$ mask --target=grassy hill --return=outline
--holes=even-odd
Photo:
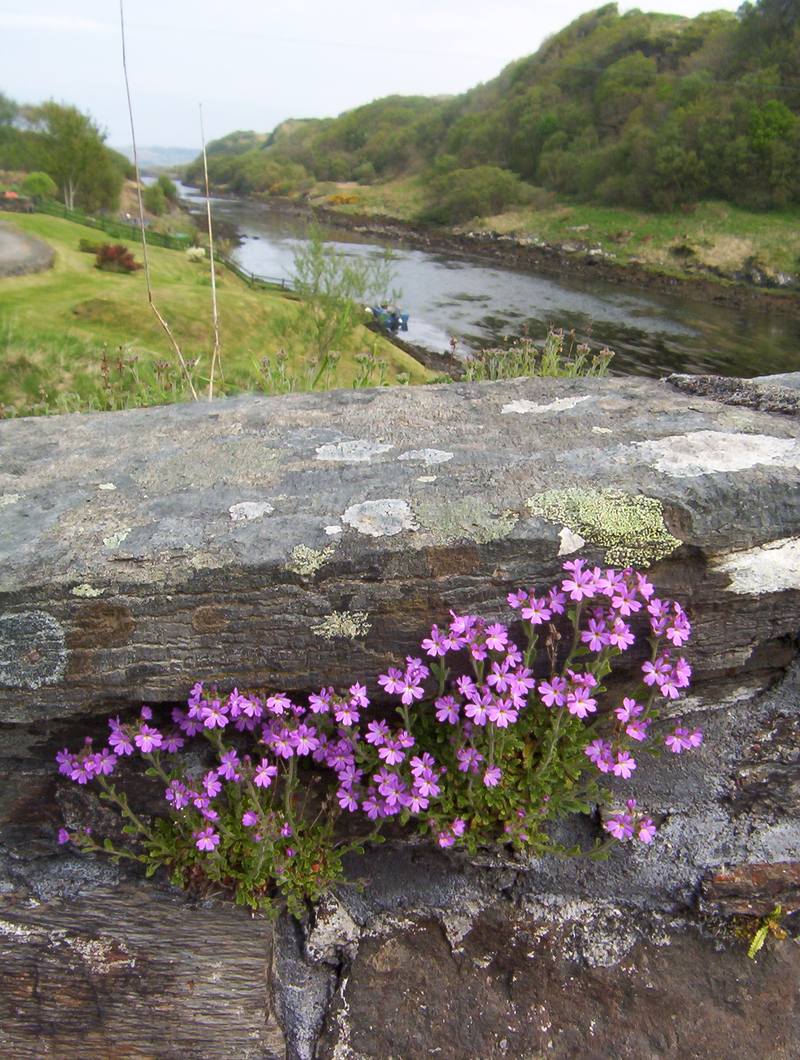
[[[56,263],[50,271],[30,276],[0,280],[0,415],[87,409],[111,409],[184,400],[188,393],[175,366],[170,344],[147,305],[143,271],[127,275],[97,271],[94,256],[78,251],[81,238],[96,242],[101,233],[59,218],[39,215],[14,215],[12,223],[56,248]],[[252,289],[224,268],[217,277],[224,381],[217,394],[249,390],[268,392],[307,388],[314,373],[311,333],[299,302],[278,293]],[[196,374],[198,388],[204,386],[212,341],[209,263],[192,263],[183,252],[153,248],[149,249],[155,298],[189,359],[201,358]],[[432,377],[418,362],[368,330],[359,326],[344,346],[335,368],[320,380],[320,385],[335,386],[398,381],[423,382]],[[141,250],[130,244],[138,260]]]

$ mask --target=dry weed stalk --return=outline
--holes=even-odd
[[[199,399],[187,364],[180,347],[167,322],[155,304],[151,284],[144,218],[144,210],[132,105],[127,67],[124,10],[124,0],[120,0],[120,18],[122,49],[122,62],[131,132],[133,157],[135,173],[145,280],[149,305],[166,334],[175,352],[194,400]]]
[[[214,344],[212,354],[208,393],[209,402],[213,397],[215,366],[219,363],[220,375],[222,379],[222,369],[220,355],[220,336],[218,310],[216,292],[216,281],[214,249],[207,160],[206,143],[204,131],[202,103],[199,108],[203,161],[208,235],[211,276],[212,314],[214,336]]]

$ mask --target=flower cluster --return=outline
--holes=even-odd
[[[678,603],[659,599],[647,577],[634,570],[599,569],[577,560],[564,563],[564,577],[549,590],[519,589],[507,597],[513,613],[511,624],[452,613],[446,626],[434,625],[421,643],[421,654],[378,676],[375,692],[382,710],[374,709],[366,684],[355,682],[344,693],[327,686],[303,698],[280,691],[266,695],[194,685],[185,707],[173,708],[169,724],[157,724],[148,706],[133,720],[110,719],[107,745],[97,750],[89,737],[79,751],[61,750],[57,756],[60,773],[82,786],[94,781],[125,818],[125,831],[138,839],[136,849],[122,849],[83,830],[59,833],[83,849],[142,860],[150,871],[165,864],[176,882],[187,886],[203,879],[231,889],[239,901],[266,908],[279,890],[295,911],[341,876],[343,854],[375,838],[388,819],[428,834],[443,848],[500,842],[541,855],[557,849],[546,824],[567,813],[586,812],[608,800],[607,782],[627,782],[660,742],[675,755],[701,746],[702,732],[680,725],[659,736],[658,711],[688,688],[692,668],[679,652],[692,633],[689,618]],[[144,758],[147,773],[162,785],[164,815],[153,819],[136,814],[114,780],[122,761]],[[600,854],[610,842],[634,839],[650,845],[657,827],[630,798],[624,811],[606,815],[593,854]],[[621,694],[612,694],[606,684],[616,660],[628,653],[641,677],[633,688],[629,663]],[[336,840],[334,822],[342,814],[363,825],[358,841]],[[181,755],[190,740],[205,741],[205,755]],[[634,649],[644,639],[650,644],[646,654]],[[393,714],[385,708],[387,698],[397,703]]]

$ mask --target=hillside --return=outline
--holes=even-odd
[[[496,79],[451,99],[393,96],[370,103],[333,119],[285,122],[259,144],[256,134],[211,150],[211,179],[240,193],[286,194],[307,192],[317,181],[359,182],[364,185],[422,177],[424,195],[418,218],[450,223],[534,201],[542,190],[577,201],[664,210],[710,198],[754,209],[779,209],[800,202],[800,23],[795,2],[763,0],[734,14],[713,11],[693,19],[632,11],[622,15],[613,3],[582,16],[544,43],[536,53],[510,64]],[[188,179],[197,178],[197,160],[188,169]]]
[[[81,239],[97,243],[99,232],[57,217],[14,214],[13,226],[50,244],[57,251],[53,269],[36,275],[3,279],[0,318],[0,417],[47,412],[126,408],[181,400],[187,398],[168,340],[148,308],[143,272],[123,275],[96,270],[94,255],[78,251]],[[217,275],[224,381],[216,393],[307,389],[316,372],[311,325],[299,301],[269,291],[252,289],[223,267]],[[212,340],[209,267],[207,261],[192,261],[185,253],[152,246],[149,254],[156,300],[189,358],[202,358],[195,379],[202,389]],[[326,386],[352,386],[359,380],[423,383],[432,377],[418,362],[380,336],[358,326],[342,345],[340,358],[320,383]],[[130,244],[138,260],[141,249]]]

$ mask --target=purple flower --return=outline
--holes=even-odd
[[[428,752],[424,752],[421,756],[414,756],[410,761],[410,766],[412,775],[419,776],[432,769],[435,764],[435,759]]]
[[[135,745],[144,753],[149,753],[153,750],[159,748],[163,742],[161,733],[156,729],[144,723],[134,738]]]
[[[507,602],[512,609],[518,609],[528,600],[528,594],[523,590],[518,590],[507,595]]]
[[[220,835],[210,826],[202,830],[193,833],[195,844],[198,850],[209,852],[213,851],[220,842]]]
[[[551,619],[553,611],[548,605],[547,597],[537,598],[531,595],[528,605],[522,608],[521,613],[522,618],[528,620],[532,626],[538,626]]]
[[[217,768],[217,774],[222,777],[230,781],[240,781],[240,776],[236,771],[236,767],[239,763],[238,752],[234,749],[222,753],[220,760],[221,764]]]
[[[433,625],[429,637],[422,640],[420,645],[429,657],[438,657],[446,655],[449,649],[445,642],[445,637],[439,630],[437,625]]]
[[[100,751],[91,756],[92,768],[95,775],[103,774],[107,776],[113,773],[118,760],[116,755],[111,752],[108,748],[104,748]]]
[[[345,809],[349,812],[355,812],[358,808],[358,802],[349,790],[342,788],[341,787],[337,793],[340,808]]]
[[[369,707],[369,701],[366,686],[359,683],[355,683],[348,689],[353,705],[364,708]]]
[[[253,779],[256,786],[265,788],[270,786],[278,771],[276,766],[270,764],[266,758],[262,758],[259,764],[256,768],[255,774]]]
[[[443,848],[452,847],[455,843],[455,838],[451,832],[445,832],[443,831],[438,833],[437,838],[438,845]]]
[[[165,796],[166,801],[170,802],[174,809],[178,810],[183,808],[189,804],[190,798],[188,790],[183,783],[177,780],[172,780],[165,792]]]
[[[499,728],[506,728],[518,720],[518,712],[513,707],[509,700],[499,699],[487,709],[488,718]]]
[[[55,755],[56,761],[59,765],[59,772],[63,775],[69,776],[76,764],[76,758],[66,747]]]
[[[542,681],[538,686],[538,692],[545,706],[550,707],[556,706],[561,707],[566,703],[566,695],[567,683],[564,678],[556,676],[547,681]]]
[[[319,693],[309,695],[309,710],[314,714],[327,714],[329,710],[334,691],[332,687],[322,688]]]
[[[626,734],[631,738],[637,741],[644,741],[647,737],[647,730],[651,721],[638,719],[627,724],[625,728]]]
[[[337,704],[334,708],[334,716],[337,723],[345,727],[351,727],[359,722],[360,716],[359,712],[351,702]]]
[[[282,715],[286,712],[291,710],[292,705],[291,700],[287,697],[285,693],[277,693],[267,698],[266,703],[267,709],[274,715]]]
[[[485,643],[487,648],[493,651],[503,651],[508,641],[508,631],[506,627],[499,623],[495,623],[486,627],[485,633],[486,637]]]
[[[246,827],[251,827],[257,824],[258,820],[258,816],[255,812],[248,810],[242,816],[242,825]]]
[[[368,743],[379,747],[383,745],[388,737],[390,732],[388,724],[382,720],[377,721],[369,721],[365,738]]]
[[[586,718],[589,714],[597,712],[597,700],[590,696],[588,690],[583,687],[579,687],[567,694],[566,703],[569,713],[581,719]]]
[[[59,829],[57,837],[58,843],[62,845],[68,843],[71,838],[69,832],[63,827]]]
[[[319,745],[319,741],[316,734],[316,729],[303,723],[301,723],[294,732],[290,734],[289,738],[295,749],[295,753],[299,756],[307,755],[313,752]]]
[[[631,838],[633,834],[633,821],[631,816],[627,814],[617,814],[609,817],[604,823],[603,827],[607,831],[615,838],[621,841],[625,841]]]
[[[293,830],[289,824],[286,821],[282,826],[280,830],[280,835],[285,838],[293,836]]]
[[[584,752],[601,772],[607,773],[611,771],[614,763],[611,744],[601,739],[596,739],[584,748]]]
[[[620,722],[625,723],[633,720],[639,717],[644,711],[644,707],[637,703],[635,699],[628,697],[623,697],[623,706],[615,708],[615,715]]]
[[[460,710],[458,703],[452,695],[440,697],[435,701],[436,713],[436,720],[442,723],[457,724],[459,718]]]
[[[496,766],[491,766],[484,772],[483,782],[486,787],[496,787],[500,782],[502,776],[502,772],[500,768]]]
[[[454,836],[459,837],[463,836],[466,829],[466,820],[457,817],[451,824],[451,830]]]
[[[652,844],[657,831],[655,824],[648,816],[641,819],[638,825],[637,837],[643,844]]]
[[[627,751],[617,752],[615,761],[612,770],[615,775],[624,779],[629,779],[636,767],[636,762]]]
[[[665,744],[672,753],[679,754],[685,750],[689,750],[697,747],[701,745],[703,741],[702,731],[698,729],[691,732],[685,727],[677,726],[674,731],[665,737]]]
[[[217,771],[210,771],[203,777],[203,784],[206,792],[209,798],[214,798],[221,792],[222,786]]]
[[[200,716],[205,728],[212,729],[216,727],[222,729],[227,725],[229,720],[223,710],[219,701],[216,700],[200,709]]]
[[[403,690],[404,680],[404,675],[399,669],[393,668],[389,668],[388,672],[379,676],[378,683],[388,694],[398,694]]]
[[[169,753],[175,753],[183,747],[185,742],[183,738],[177,733],[173,732],[164,737],[162,746],[165,751]]]
[[[457,751],[456,756],[459,764],[457,769],[462,772],[468,772],[477,773],[481,762],[483,762],[483,756],[476,750],[472,748],[463,748]]]
[[[580,560],[568,561],[563,564],[563,569],[572,575],[561,582],[563,591],[568,593],[571,600],[579,602],[585,598],[592,598],[595,594],[595,577],[592,571],[584,570],[584,561]]]
[[[378,750],[379,757],[388,765],[392,766],[400,764],[405,759],[405,752],[402,750],[397,742],[393,740],[390,740]]]

